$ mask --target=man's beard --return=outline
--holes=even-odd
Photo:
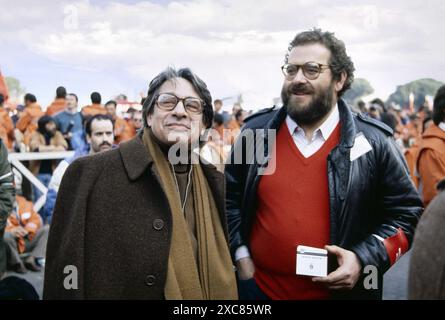
[[[281,94],[282,101],[287,110],[287,114],[299,125],[310,125],[315,123],[324,118],[331,110],[334,104],[334,97],[333,93],[334,87],[334,82],[332,82],[326,90],[317,92],[309,85],[305,84],[291,85],[287,88],[283,87]],[[312,94],[312,99],[307,106],[302,105],[297,102],[291,100],[291,95],[298,93]]]
[[[46,130],[46,134],[47,136],[52,138],[53,137],[55,136],[56,130]]]

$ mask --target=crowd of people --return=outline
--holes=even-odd
[[[44,109],[38,104],[35,94],[27,93],[24,97],[24,104],[15,106],[13,110],[4,105],[4,97],[0,94],[0,136],[9,152],[41,152],[74,151],[78,154],[87,154],[90,149],[85,125],[88,119],[99,114],[110,118],[114,126],[114,139],[110,145],[117,145],[134,137],[136,133],[142,126],[140,104],[134,104],[125,110],[124,118],[119,117],[116,112],[117,102],[113,100],[107,101],[105,105],[101,105],[101,95],[97,92],[91,93],[91,104],[83,107],[79,110],[77,94],[67,92],[63,86],[56,88],[56,95],[54,101]],[[48,187],[59,160],[45,160],[26,161],[26,165],[44,186]],[[18,188],[22,196],[29,201],[37,201],[41,195],[40,189],[32,188],[27,179],[20,179],[21,184]],[[50,217],[51,213],[42,209],[40,213],[45,223]]]
[[[445,138],[441,105],[445,95],[445,90],[443,87],[438,90],[434,101],[435,109],[426,100],[423,105],[415,106],[412,102],[402,107],[393,103],[388,106],[380,99],[374,99],[367,104],[362,101],[358,102],[356,108],[358,111],[382,122],[389,126],[393,131],[394,138],[404,156],[408,166],[412,180],[421,194],[425,206],[427,206],[438,193],[437,185],[445,176],[445,150],[442,142]]]
[[[136,133],[142,126],[140,105],[136,104],[126,110],[125,119],[118,117],[116,113],[117,102],[109,100],[104,107],[101,103],[101,95],[95,91],[91,95],[91,105],[85,106],[79,111],[77,94],[67,92],[63,86],[57,88],[55,100],[46,109],[42,109],[34,95],[29,93],[24,96],[24,104],[11,109],[4,105],[5,99],[4,95],[0,93],[0,137],[6,150],[10,153],[74,151],[74,156],[61,160],[38,160],[24,161],[25,165],[40,182],[47,188],[48,192],[44,195],[46,199],[44,206],[36,213],[34,209],[34,203],[43,195],[38,188],[32,186],[29,180],[22,176],[19,171],[15,171],[13,183],[16,194],[11,211],[3,227],[5,246],[2,247],[1,260],[2,266],[0,270],[2,274],[7,269],[20,273],[24,273],[28,270],[39,271],[43,269],[47,237],[59,185],[64,171],[69,163],[80,156],[108,150],[117,145],[134,137]]]
[[[0,136],[3,142],[0,168],[2,225],[1,265],[20,273],[45,268],[44,299],[144,298],[149,299],[310,299],[345,298],[381,299],[383,274],[414,245],[410,285],[410,297],[444,297],[443,291],[427,292],[428,282],[412,272],[426,261],[425,246],[436,249],[429,241],[431,225],[443,223],[443,188],[445,176],[445,86],[438,89],[433,106],[407,106],[387,105],[379,99],[351,106],[342,97],[354,80],[354,66],[343,43],[331,33],[315,29],[297,34],[290,44],[283,67],[282,107],[275,106],[253,113],[245,110],[236,102],[231,112],[223,111],[223,99],[213,100],[205,82],[189,69],[166,69],[152,80],[140,109],[129,108],[120,118],[117,101],[111,100],[102,105],[101,94],[91,93],[91,104],[79,109],[77,96],[62,87],[57,88],[54,102],[44,110],[33,94],[25,94],[24,105],[7,111],[0,96]],[[40,190],[27,187],[23,178],[19,189],[5,160],[7,152],[54,152],[72,150],[74,155],[61,161],[42,159],[25,164],[47,189],[45,205],[36,213],[32,203],[41,197]],[[312,277],[295,272],[297,244],[317,248],[330,257],[329,273]],[[192,149],[178,163],[170,161],[177,145],[189,150],[208,130],[213,132],[199,151],[204,161],[192,162]],[[74,265],[82,279],[75,291],[66,287],[64,267]],[[378,272],[378,282],[369,289],[364,280],[366,266],[374,266]],[[415,233],[419,219],[422,232]],[[198,131],[192,130],[192,123],[198,123]],[[271,150],[272,154],[252,151]],[[172,132],[178,140],[169,139]]]

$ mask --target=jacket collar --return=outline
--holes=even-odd
[[[356,135],[356,128],[352,113],[350,108],[344,100],[340,98],[338,101],[338,105],[340,118],[341,130],[340,145],[344,147],[351,148],[354,143]]]
[[[434,124],[433,124],[423,133],[423,137],[424,139],[431,138],[437,138],[445,140],[445,131],[443,130],[438,126]]]
[[[152,158],[142,141],[141,132],[137,136],[130,140],[119,145],[119,149],[125,169],[126,169],[128,177],[133,181],[139,178],[153,162]]]
[[[328,117],[314,132],[312,139],[314,139],[318,136],[322,138],[324,141],[328,140],[331,134],[337,126],[339,122],[339,115],[338,106],[337,103],[330,113]],[[288,115],[286,118],[286,123],[288,128],[291,135],[301,135],[304,137],[306,136],[300,126]]]
[[[278,109],[278,110],[269,120],[266,124],[265,128],[268,129],[277,129],[277,131],[285,119],[287,115],[287,110],[285,106]]]

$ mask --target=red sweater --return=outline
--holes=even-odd
[[[256,268],[255,279],[258,285],[266,295],[273,299],[325,299],[329,297],[328,290],[318,284],[314,284],[309,277],[296,275],[296,246],[301,245],[322,248],[329,243],[330,227],[329,198],[327,170],[327,156],[340,140],[340,125],[338,125],[328,139],[318,151],[308,158],[304,157],[296,146],[284,121],[277,134],[276,151],[275,157],[270,161],[275,161],[276,169],[272,175],[265,175],[261,178],[257,192],[258,204],[255,221],[253,225],[250,241],[251,255]]]

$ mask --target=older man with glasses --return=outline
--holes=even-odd
[[[120,145],[118,149],[77,160],[68,167],[60,187],[48,243],[45,277],[44,299],[237,299],[235,274],[229,250],[224,201],[224,177],[214,166],[193,161],[192,145],[199,143],[201,133],[212,124],[213,113],[211,96],[205,83],[187,68],[176,70],[169,68],[151,81],[143,109],[144,129],[137,137]],[[64,274],[66,265],[75,270],[75,274]],[[186,150],[185,154],[177,156],[176,150]]]

